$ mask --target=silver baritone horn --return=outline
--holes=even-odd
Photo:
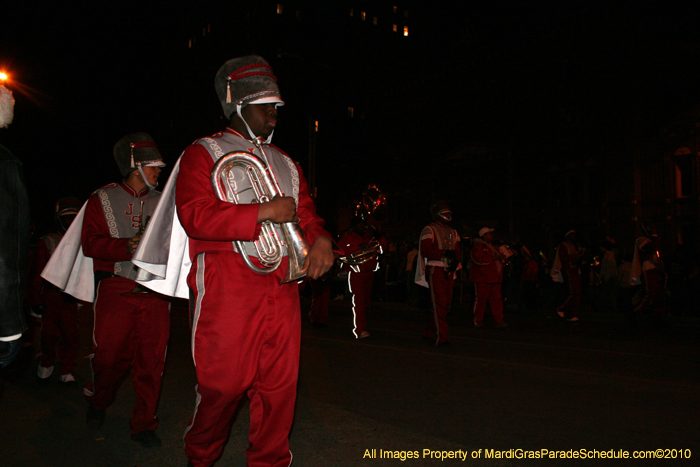
[[[212,170],[211,181],[214,191],[220,200],[237,204],[247,204],[268,202],[277,195],[284,196],[268,163],[262,161],[255,155],[245,151],[234,151],[226,154],[217,160]],[[297,223],[287,223],[277,224],[266,220],[261,226],[261,234],[252,244],[263,268],[257,266],[250,260],[244,241],[233,241],[248,267],[256,273],[267,274],[276,270],[283,260],[286,248],[289,259],[288,273],[281,283],[293,282],[306,276],[302,272],[310,247]],[[281,230],[283,238],[278,235]]]

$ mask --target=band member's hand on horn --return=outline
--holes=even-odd
[[[271,201],[260,204],[257,221],[260,223],[268,220],[277,223],[295,222],[296,218],[296,204],[294,198],[291,197],[275,196]]]
[[[127,246],[127,250],[129,254],[133,254],[137,248],[142,236],[142,233],[140,233],[135,236],[129,239],[128,238]]]
[[[332,242],[329,238],[321,236],[317,238],[315,242],[312,246],[306,259],[302,272],[312,279],[316,279],[324,275],[333,266],[335,258],[332,247]]]

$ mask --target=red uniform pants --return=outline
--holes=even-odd
[[[501,287],[502,283],[475,283],[475,299],[473,312],[474,314],[474,324],[479,326],[483,323],[483,319],[487,303],[489,304],[496,324],[500,324],[504,322],[503,313],[503,303]]]
[[[348,274],[348,279],[349,289],[352,294],[353,328],[353,334],[357,339],[366,329],[366,314],[371,302],[371,297],[372,287],[374,280],[374,271],[357,272],[351,271]]]
[[[186,453],[193,467],[209,467],[219,458],[227,440],[238,403],[245,394],[250,399],[250,414],[249,447],[246,452],[248,467],[287,467],[291,460],[288,438],[294,416],[301,336],[301,319],[298,284],[279,284],[287,269],[287,260],[283,261],[276,272],[264,275],[257,274],[246,267],[239,254],[231,252],[206,252],[196,257],[187,279],[191,294],[193,358],[197,376],[197,402],[194,414],[184,436]]]
[[[446,317],[451,305],[452,299],[454,278],[452,273],[447,273],[444,268],[437,266],[427,266],[426,273],[430,291],[432,304],[432,316],[428,323],[422,336],[435,340],[436,345],[447,342],[449,338],[449,330]]]
[[[130,422],[131,432],[136,433],[146,430],[155,430],[158,423],[156,413],[160,392],[170,326],[169,303],[156,294],[131,293],[136,283],[123,277],[102,279],[99,284],[94,305],[93,355],[91,361],[93,380],[85,389],[86,398],[94,408],[101,409],[110,406],[114,401],[121,382],[131,367],[132,380],[136,394],[136,402]]]
[[[577,270],[575,271],[566,273],[566,278],[569,290],[569,294],[565,302],[556,310],[559,312],[563,312],[566,319],[577,317],[581,299],[581,279],[580,274]]]
[[[43,367],[53,367],[57,354],[61,365],[61,375],[73,374],[79,345],[78,302],[71,297],[52,288],[46,287],[42,297],[45,307],[42,317],[41,333],[40,337],[41,355],[39,359],[39,365]]]
[[[661,318],[666,314],[665,297],[665,282],[666,278],[665,274],[656,269],[652,269],[644,272],[645,294],[641,302],[635,305],[633,309],[635,313],[644,313],[649,312],[653,318]]]

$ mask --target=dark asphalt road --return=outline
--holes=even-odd
[[[552,313],[538,312],[507,314],[509,329],[473,328],[467,305],[457,304],[450,316],[452,348],[429,347],[419,337],[426,318],[418,308],[397,303],[374,303],[368,320],[371,337],[360,341],[352,339],[349,303],[332,301],[328,329],[314,330],[304,321],[297,412],[291,440],[295,466],[468,465],[501,466],[576,465],[700,465],[700,360],[698,320],[676,319],[664,328],[630,327],[621,316],[585,314],[577,325],[560,321]],[[86,405],[80,388],[62,388],[55,375],[48,387],[39,387],[34,380],[34,366],[4,371],[0,401],[0,466],[23,467],[85,466],[126,467],[185,467],[182,435],[193,408],[195,379],[189,349],[189,331],[185,307],[175,306],[172,313],[172,330],[159,413],[162,448],[145,449],[129,439],[128,421],[135,397],[130,380],[124,383],[102,429],[93,433],[84,423]],[[496,459],[496,451],[512,450],[561,451],[625,451],[666,449],[689,450],[664,460]],[[248,425],[248,407],[243,404],[218,467],[243,467]],[[83,311],[83,339],[77,375],[82,385],[89,377],[87,356],[90,351],[91,311]],[[467,460],[441,460],[424,456],[424,451],[468,451]],[[418,459],[379,459],[385,451],[417,453]]]

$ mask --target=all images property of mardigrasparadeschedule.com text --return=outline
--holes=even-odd
[[[628,451],[623,449],[612,449],[602,450],[592,449],[560,450],[538,449],[540,450],[511,449],[503,450],[489,449],[440,451],[428,449],[414,450],[388,450],[372,448],[365,450],[362,457],[366,460],[375,459],[395,459],[400,461],[421,460],[433,460],[438,461],[453,460],[466,461],[472,459],[616,459],[691,459],[692,453],[690,449],[663,449]]]

